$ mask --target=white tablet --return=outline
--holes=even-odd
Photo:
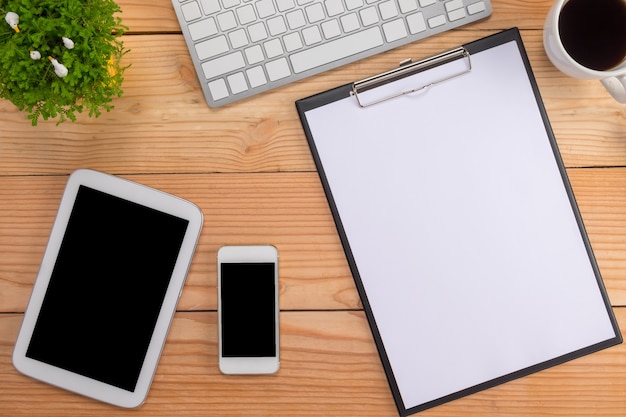
[[[89,170],[78,170],[71,175],[65,189],[17,340],[13,355],[13,363],[20,372],[37,379],[80,394],[123,407],[140,406],[146,398],[195,249],[203,222],[202,212],[194,204],[171,195],[120,178]]]

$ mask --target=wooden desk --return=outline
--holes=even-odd
[[[289,416],[394,417],[397,413],[293,103],[305,96],[394,67],[406,57],[421,58],[512,26],[519,26],[606,285],[622,329],[626,329],[626,106],[616,104],[598,82],[573,80],[561,74],[549,63],[542,46],[542,25],[552,0],[493,0],[493,15],[485,21],[382,54],[217,110],[206,106],[169,0],[120,0],[124,21],[131,31],[122,39],[130,50],[123,97],[115,100],[115,110],[94,120],[81,115],[76,123],[41,122],[36,128],[10,102],[0,101],[0,386],[0,415],[58,416]],[[17,373],[10,362],[13,346],[68,173],[83,166],[126,177],[194,201],[204,210],[206,225],[146,404],[137,410],[122,410],[34,381]],[[282,367],[274,376],[236,377],[220,375],[217,367],[216,284],[216,250],[223,244],[266,243],[276,244],[280,252]],[[621,345],[423,412],[422,416],[626,416],[626,347]]]

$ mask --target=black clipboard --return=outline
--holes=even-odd
[[[297,101],[296,106],[400,415],[409,415],[623,342],[517,27],[418,62],[404,64],[393,70]]]

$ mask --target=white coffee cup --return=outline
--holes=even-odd
[[[593,80],[600,80],[615,100],[621,103],[626,103],[626,59],[622,63],[608,70],[600,71],[583,66],[571,57],[566,50],[562,42],[559,32],[559,20],[561,12],[564,6],[570,0],[557,0],[553,5],[547,17],[545,22],[543,35],[544,47],[551,62],[562,72],[575,78]]]

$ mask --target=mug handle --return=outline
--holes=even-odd
[[[618,75],[620,76],[606,78],[601,80],[601,81],[604,86],[609,92],[615,100],[621,103],[626,103],[626,75]]]

